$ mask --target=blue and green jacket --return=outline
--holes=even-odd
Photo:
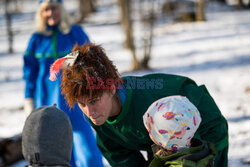
[[[89,38],[80,26],[73,25],[69,33],[65,35],[60,32],[57,27],[50,27],[53,31],[52,35],[47,36],[36,32],[32,35],[27,48],[24,54],[24,64],[23,69],[25,84],[25,98],[34,98],[35,102],[35,106],[38,107],[46,105],[50,105],[54,103],[60,104],[65,102],[60,92],[60,79],[53,82],[49,80],[50,70],[51,65],[56,59],[64,56],[70,52],[75,44],[77,43],[81,45],[89,42]]]

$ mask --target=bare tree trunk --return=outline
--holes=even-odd
[[[81,23],[82,23],[88,14],[95,12],[96,10],[95,3],[96,5],[96,0],[79,0],[79,11],[80,17],[78,21],[76,22]]]
[[[142,68],[148,69],[149,67],[149,65],[148,64],[151,58],[152,43],[153,37],[153,25],[152,23],[149,25],[150,27],[148,32],[144,32],[148,34],[144,35],[148,37],[146,38],[144,38],[144,55],[143,59],[141,63]]]
[[[239,8],[243,8],[244,4],[243,5],[243,0],[238,0],[237,7]]]
[[[141,68],[148,69],[149,67],[149,65],[148,64],[151,58],[151,54],[153,37],[153,29],[154,23],[156,19],[154,3],[154,1],[148,0],[146,2],[146,3],[150,4],[146,6],[149,7],[146,9],[143,7],[140,8],[140,14],[142,19],[142,23],[145,30],[144,31],[144,39],[143,37],[144,43],[144,55],[142,61],[140,62]],[[144,0],[141,0],[141,4],[142,2]],[[145,9],[142,9],[143,8]]]
[[[197,0],[197,6],[196,11],[197,9],[196,17],[196,21],[205,21],[205,0]]]
[[[131,16],[131,0],[118,0],[118,3],[120,7],[121,11],[121,23],[125,31],[126,36],[125,43],[126,47],[131,51],[133,58],[133,63],[132,70],[135,70],[139,68],[139,62],[136,56],[136,50],[134,42],[133,32]]]
[[[8,9],[9,4],[9,0],[5,0],[5,11],[6,25],[6,29],[8,37],[8,51],[9,53],[13,53],[13,33],[11,23],[11,14]]]
[[[14,2],[13,2],[15,5],[14,9],[15,13],[20,13],[22,10],[22,1],[20,0],[14,0]]]

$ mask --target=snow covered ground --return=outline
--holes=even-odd
[[[155,26],[154,31],[155,36],[153,42],[153,56],[150,62],[151,70],[134,72],[128,72],[131,66],[131,57],[128,51],[123,48],[124,33],[118,23],[119,19],[119,12],[117,6],[110,3],[111,0],[101,0],[101,7],[96,14],[92,15],[83,26],[93,42],[100,44],[105,48],[107,53],[117,66],[122,75],[139,75],[159,72],[183,75],[187,76],[195,80],[199,84],[205,84],[206,86],[229,123],[229,140],[230,144],[229,153],[229,167],[248,166],[241,163],[242,159],[250,158],[250,49],[250,10],[237,10],[231,7],[213,2],[209,2],[207,7],[206,14],[207,21],[196,23],[170,23],[166,24],[160,23]],[[15,16],[14,29],[22,31],[15,36],[14,50],[15,54],[7,54],[7,39],[5,35],[5,24],[2,13],[0,16],[0,122],[0,138],[12,136],[21,132],[25,118],[23,110],[23,93],[24,83],[22,80],[22,54],[26,47],[29,38],[34,28],[34,24],[32,19],[36,5],[31,8],[24,7],[25,11],[21,16]],[[72,10],[75,6],[75,1],[65,1],[68,10]],[[140,44],[140,26],[136,27],[137,43]],[[13,166],[23,166],[22,162]]]

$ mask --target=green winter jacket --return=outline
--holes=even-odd
[[[202,121],[195,135],[195,138],[210,142],[214,144],[217,152],[217,155],[215,159],[215,167],[227,167],[228,141],[228,127],[227,122],[223,116],[204,85],[199,86],[192,80],[186,77],[164,74],[152,74],[139,77],[128,76],[123,78],[125,87],[127,88],[127,98],[119,115],[111,120],[107,120],[103,125],[99,126],[92,124],[93,128],[96,130],[97,138],[97,143],[103,155],[107,159],[111,166],[118,167],[141,167],[148,165],[140,151],[144,150],[145,151],[152,155],[151,145],[154,144],[149,137],[146,129],[144,126],[142,116],[153,102],[163,97],[174,95],[179,95],[186,96],[198,109],[202,118]]]
[[[155,158],[151,161],[149,167],[214,167],[214,159],[216,155],[216,151],[212,143],[203,142],[197,139],[193,138],[191,142],[191,147],[188,149],[166,156],[161,157],[156,155],[155,154]],[[159,149],[159,146],[155,146],[158,147]]]

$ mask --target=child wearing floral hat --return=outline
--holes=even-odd
[[[192,161],[199,162],[196,160],[203,161],[204,166],[208,166],[213,164],[213,158],[215,157],[215,153],[210,143],[204,143],[197,139],[192,139],[201,122],[201,117],[199,112],[195,106],[184,96],[170,96],[158,100],[151,104],[147,111],[143,116],[143,121],[151,139],[155,143],[152,147],[155,157],[149,166],[161,166],[173,164],[177,164],[182,165],[188,161]],[[178,159],[178,162],[175,160]],[[192,155],[197,154],[194,156]]]

